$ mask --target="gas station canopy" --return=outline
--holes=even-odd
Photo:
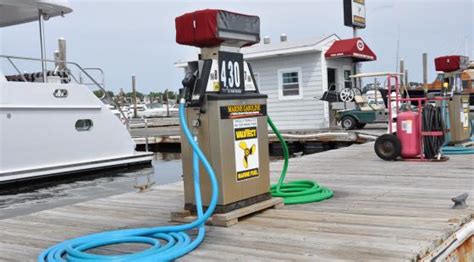
[[[354,38],[350,39],[347,39],[335,41],[330,48],[326,51],[325,56],[327,58],[338,58],[347,57],[352,58],[356,62],[373,61],[377,58],[375,54],[365,43],[361,38]]]

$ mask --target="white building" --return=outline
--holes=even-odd
[[[258,45],[242,49],[245,60],[251,64],[260,92],[268,95],[268,113],[280,130],[303,130],[329,128],[331,121],[329,103],[319,100],[328,87],[332,87],[339,91],[352,85],[349,77],[352,73],[353,61],[369,61],[377,59],[375,55],[360,38],[342,40],[334,34],[329,36],[302,41],[287,41],[286,36],[282,36],[280,41],[270,42],[266,39]]]

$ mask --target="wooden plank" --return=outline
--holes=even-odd
[[[225,260],[262,261],[300,260],[305,261],[344,261],[357,259],[363,261],[406,261],[415,260],[435,249],[464,223],[473,219],[474,209],[472,204],[465,210],[452,210],[450,198],[464,192],[474,195],[474,180],[472,179],[474,156],[453,156],[448,162],[439,163],[384,162],[378,159],[373,152],[373,144],[365,144],[291,159],[287,179],[313,179],[332,189],[335,193],[333,198],[326,201],[302,205],[293,205],[278,209],[269,209],[242,220],[231,228],[208,227],[205,241],[199,248],[180,260],[186,261]],[[107,230],[168,225],[169,213],[183,206],[182,182],[157,187],[147,192],[121,194],[7,219],[0,220],[0,261],[33,261],[41,250],[55,243],[71,238]],[[103,254],[125,253],[143,248],[135,245],[121,245],[102,248],[96,251]],[[283,166],[281,161],[271,163],[271,180],[275,183]],[[242,216],[246,212],[226,217],[225,222]]]

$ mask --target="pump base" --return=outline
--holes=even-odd
[[[249,198],[225,205],[217,205],[215,209],[214,214],[227,213],[237,209],[243,208],[264,201],[271,199],[272,197],[270,192],[266,193]],[[184,209],[193,212],[191,213],[196,213],[196,208],[195,204],[191,203],[185,203]],[[208,209],[205,205],[204,210]]]
[[[284,205],[283,199],[274,197],[267,200],[261,201],[257,203],[243,207],[238,208],[226,213],[222,213],[211,215],[213,216],[207,220],[206,224],[211,226],[228,227],[232,226],[238,223],[240,219],[241,219],[250,215],[270,208],[277,209],[282,208]],[[183,210],[185,211],[173,212],[171,214],[171,221],[173,222],[188,223],[193,221],[197,218],[195,214],[188,210]]]

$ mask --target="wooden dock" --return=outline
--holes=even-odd
[[[373,124],[363,129],[346,131],[339,127],[313,130],[281,130],[284,137],[289,144],[293,144],[324,143],[364,143],[370,141],[374,141],[376,137],[386,132],[386,124]],[[158,147],[161,145],[174,145],[179,148],[180,140],[180,131],[178,118],[153,118],[147,119],[147,124],[145,129],[144,119],[133,120],[130,125],[130,133],[135,143],[141,148],[147,144],[152,147]],[[269,144],[279,143],[278,138],[271,131],[269,134]]]
[[[465,191],[474,196],[474,155],[452,156],[449,161],[440,163],[384,162],[374,155],[372,142],[337,150],[291,159],[288,179],[313,179],[335,191],[333,198],[324,202],[290,206],[279,209],[271,209],[251,216],[230,228],[208,227],[206,239],[199,248],[180,260],[185,261],[214,260],[261,261],[294,260],[311,261],[415,261],[432,251],[461,226],[474,217],[474,200],[470,199],[467,209],[451,209],[451,198]],[[33,261],[42,249],[69,238],[106,230],[167,225],[171,213],[183,207],[183,192],[181,183],[167,185],[154,187],[151,191],[143,193],[129,193],[47,210],[23,216],[0,220],[0,261]],[[273,162],[271,166],[273,182],[277,180],[283,162]],[[110,248],[101,252],[111,252]],[[121,246],[120,251],[128,249]]]

